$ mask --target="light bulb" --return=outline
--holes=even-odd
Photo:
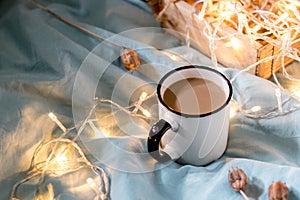
[[[47,114],[49,115],[48,116],[52,121],[56,123],[59,128],[64,132],[68,131],[67,130],[63,124],[59,121],[56,115],[52,112],[51,112]]]
[[[261,110],[261,106],[255,106],[251,108],[251,112],[257,112]]]
[[[147,110],[141,107],[140,108],[140,109],[144,115],[148,118],[152,117],[151,116],[150,112]]]
[[[232,37],[229,42],[225,43],[226,48],[227,47],[231,47],[236,50],[241,49],[242,47],[241,41],[235,37]]]
[[[260,111],[262,109],[261,106],[257,106],[259,105],[255,106],[254,106],[250,109],[244,111],[244,113],[249,114],[250,113],[254,113]]]

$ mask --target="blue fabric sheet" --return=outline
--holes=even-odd
[[[47,116],[48,112],[54,112],[67,128],[75,126],[89,113],[95,96],[107,98],[125,106],[137,99],[141,89],[150,93],[154,91],[155,85],[161,76],[173,68],[187,64],[211,65],[210,59],[198,52],[187,48],[171,35],[160,29],[160,25],[153,16],[146,2],[137,0],[107,0],[95,1],[73,0],[68,1],[56,0],[41,0],[40,2],[56,13],[83,27],[132,49],[136,49],[142,60],[142,67],[131,73],[124,69],[119,59],[120,49],[74,28],[60,21],[26,1],[15,1],[5,0],[0,2],[1,17],[0,22],[0,156],[0,200],[9,199],[10,193],[14,184],[26,176],[34,150],[41,140],[50,138],[53,133],[57,134],[62,133]],[[80,142],[87,150],[87,155],[93,163],[104,168],[110,176],[110,198],[115,200],[124,199],[132,200],[143,199],[203,199],[207,200],[224,199],[242,199],[241,195],[230,188],[227,177],[229,170],[238,167],[243,169],[250,179],[245,193],[252,199],[268,199],[268,187],[272,182],[280,180],[290,188],[290,199],[300,199],[300,161],[299,157],[300,135],[299,111],[270,119],[253,119],[238,113],[231,119],[227,150],[220,159],[206,166],[199,167],[188,165],[181,165],[174,162],[166,164],[157,163],[146,152],[146,140],[149,129],[158,118],[156,99],[152,98],[143,105],[151,110],[152,120],[144,120],[129,116],[123,112],[119,112],[115,115],[117,122],[113,123],[110,118],[104,117],[110,113],[107,104],[99,106],[97,110],[99,133],[103,133],[106,128],[110,136],[94,138],[82,135]],[[275,86],[271,81],[262,79],[243,72],[234,83],[234,99],[247,110],[258,104],[265,108],[271,108],[277,104],[274,92]],[[56,199],[94,199],[95,192],[86,188],[85,178],[92,173],[87,168],[63,176],[59,179],[48,179],[53,185]],[[17,194],[22,199],[31,199],[35,189],[35,183],[29,181],[20,187]],[[233,69],[221,68],[222,72],[230,79],[239,71]],[[284,104],[284,109],[291,107],[297,101],[292,99]],[[288,98],[289,94],[283,94],[283,98]]]

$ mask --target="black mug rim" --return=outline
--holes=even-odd
[[[193,118],[205,117],[213,114],[218,112],[228,105],[232,97],[233,89],[232,90],[232,85],[226,76],[220,72],[212,68],[206,66],[192,65],[187,65],[189,66],[184,66],[176,68],[170,71],[163,76],[160,80],[157,87],[157,92],[158,98],[161,104],[170,111],[180,116],[188,117]],[[162,98],[161,92],[161,88],[163,84],[164,81],[172,74],[182,70],[190,69],[192,68],[204,69],[210,71],[211,71],[219,75],[224,79],[227,84],[229,88],[229,93],[227,98],[224,104],[218,108],[210,112],[199,114],[188,114],[179,112],[174,110],[167,105]]]

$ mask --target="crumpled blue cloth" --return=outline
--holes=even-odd
[[[120,48],[95,38],[60,21],[26,1],[1,1],[0,36],[0,123],[0,199],[8,199],[14,184],[26,176],[34,150],[42,139],[49,139],[52,134],[61,132],[47,116],[48,112],[54,112],[66,127],[77,126],[89,112],[94,103],[94,96],[106,98],[125,106],[137,100],[141,91],[154,92],[157,81],[170,69],[187,64],[212,65],[210,59],[200,53],[185,46],[170,34],[160,29],[160,25],[153,16],[146,2],[137,0],[77,1],[44,0],[38,1],[53,11],[69,20],[122,45],[137,50],[143,65],[135,71],[129,73],[120,62]],[[300,164],[299,153],[300,139],[299,111],[270,119],[253,119],[238,113],[231,119],[227,149],[220,159],[206,166],[199,167],[171,162],[164,164],[155,162],[146,152],[146,137],[151,126],[158,118],[157,103],[154,97],[142,104],[151,111],[152,117],[149,121],[130,116],[123,112],[115,113],[115,123],[109,118],[110,104],[102,104],[97,107],[97,114],[99,133],[107,136],[94,138],[84,133],[80,139],[93,163],[104,168],[110,176],[110,199],[203,199],[207,200],[224,199],[242,199],[241,195],[231,189],[228,183],[228,171],[238,167],[243,169],[250,179],[245,192],[252,199],[268,199],[268,188],[271,183],[279,180],[286,183],[290,190],[290,199],[300,199]],[[270,81],[259,78],[247,73],[242,73],[233,83],[235,100],[246,110],[258,105],[265,109],[271,108],[277,105],[274,91],[275,85]],[[84,169],[64,176],[60,179],[51,179],[57,199],[94,199],[95,192],[87,189],[85,180],[91,171]],[[17,194],[24,199],[31,199],[35,189],[34,182],[28,182],[20,187]],[[219,68],[230,80],[238,73],[236,69]],[[298,101],[291,99],[282,108],[287,109]],[[283,94],[282,99],[288,98],[289,94]]]

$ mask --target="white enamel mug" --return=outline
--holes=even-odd
[[[189,164],[197,166],[207,165],[221,157],[225,150],[227,145],[229,124],[229,119],[230,109],[229,105],[232,95],[232,87],[230,82],[223,74],[218,71],[208,67],[191,65],[178,68],[171,71],[162,77],[157,86],[157,93],[159,105],[159,121],[153,125],[149,133],[147,144],[148,146],[148,151],[154,159],[162,162],[170,160],[174,160],[181,164]],[[218,107],[205,113],[194,114],[183,113],[176,111],[169,107],[163,99],[163,95],[167,88],[174,83],[187,78],[201,78],[211,81],[221,88],[226,96],[224,102]],[[203,98],[210,98],[210,96],[203,96]]]

